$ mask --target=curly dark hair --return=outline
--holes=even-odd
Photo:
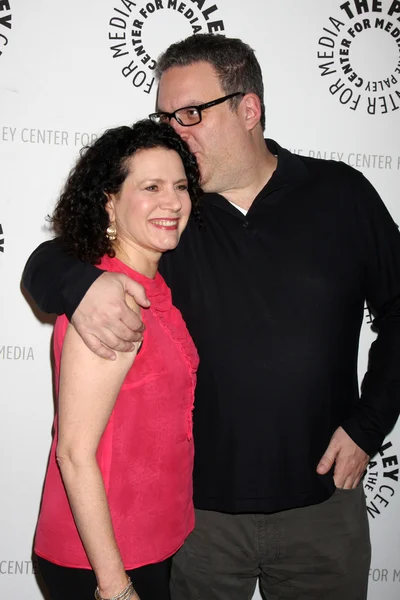
[[[129,172],[128,161],[138,150],[157,148],[164,148],[176,151],[182,160],[188,182],[188,190],[193,206],[192,216],[199,220],[199,210],[198,203],[201,192],[199,184],[199,172],[196,160],[187,145],[168,124],[155,124],[146,119],[129,126],[123,126],[107,130],[90,145],[83,148],[75,166],[71,171],[52,215],[49,219],[68,253],[85,262],[98,263],[103,255],[115,256],[112,244],[106,236],[106,230],[109,225],[109,216],[106,209],[108,199],[107,194],[115,194],[119,192]]]

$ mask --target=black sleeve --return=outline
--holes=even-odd
[[[22,278],[22,283],[40,309],[47,313],[66,314],[69,320],[85,294],[94,281],[104,272],[90,264],[82,262],[68,254],[63,247],[61,242],[57,237],[56,239],[42,243],[32,254],[26,263]]]
[[[351,438],[369,455],[375,454],[380,448],[385,437],[395,425],[400,411],[400,234],[397,226],[394,222],[376,191],[366,179],[362,178],[361,183],[362,199],[359,225],[365,232],[367,258],[366,265],[366,299],[371,308],[374,318],[373,327],[378,333],[376,341],[372,343],[369,354],[368,369],[361,387],[361,397],[352,414],[342,425]]]

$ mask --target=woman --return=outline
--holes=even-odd
[[[136,343],[132,353],[118,353],[116,361],[104,360],[89,351],[64,315],[56,320],[54,345],[58,398],[54,435],[35,540],[35,549],[42,577],[53,600],[98,598],[161,600],[169,598],[169,575],[171,558],[193,528],[192,481],[193,448],[191,419],[198,356],[179,311],[172,306],[170,292],[157,269],[162,252],[175,248],[190,216],[191,200],[197,201],[199,192],[197,164],[186,145],[170,127],[143,121],[129,127],[121,127],[107,131],[84,152],[69,177],[52,218],[55,229],[71,253],[106,270],[123,272],[143,285],[152,306],[140,314],[146,327],[142,343]],[[139,313],[139,308],[129,296],[131,307]]]

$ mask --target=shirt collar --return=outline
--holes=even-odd
[[[273,192],[286,186],[306,180],[310,177],[310,172],[300,156],[294,154],[282,147],[272,139],[267,138],[265,141],[270,152],[275,155],[278,159],[277,167],[270,179],[254,200],[252,206],[262,198],[266,197]],[[202,198],[202,202],[209,203],[227,210],[233,214],[238,215],[239,211],[228,202],[221,194],[213,193],[205,193]]]

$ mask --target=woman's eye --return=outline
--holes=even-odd
[[[150,185],[152,186],[147,186],[145,189],[148,191],[155,191],[157,190],[157,186],[155,185]]]
[[[187,191],[188,189],[188,185],[186,184],[179,184],[177,187],[178,190],[183,191]]]

